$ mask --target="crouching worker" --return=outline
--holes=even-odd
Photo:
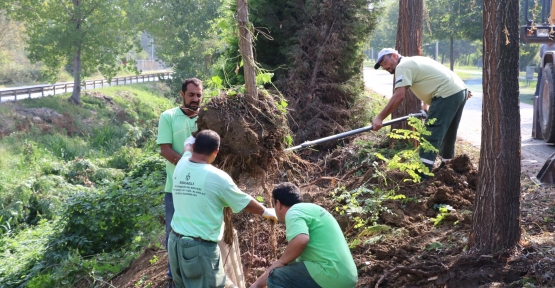
[[[332,215],[323,208],[315,204],[309,203],[301,203],[300,189],[292,183],[285,182],[276,186],[272,193],[276,215],[279,222],[285,223],[286,229],[286,237],[289,243],[280,259],[274,262],[256,282],[252,284],[251,288],[264,287],[310,288],[314,287],[333,288],[355,287],[357,283],[357,270],[344,236],[337,222]]]
[[[244,209],[253,214],[263,215],[265,218],[277,220],[274,209],[266,208],[257,201],[239,189],[227,173],[210,165],[215,159],[219,151],[220,137],[216,132],[209,130],[204,130],[199,132],[196,138],[190,137],[185,143],[185,152],[176,167],[173,176],[173,199],[175,210],[171,225],[172,230],[169,237],[168,248],[170,267],[173,276],[174,286],[179,287],[196,288],[225,287],[226,278],[217,243],[222,239],[224,229],[223,224],[223,207],[230,207],[235,214]]]

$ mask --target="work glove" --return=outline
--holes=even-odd
[[[265,208],[265,209],[262,215],[265,218],[270,220],[277,221],[277,216],[274,208]]]
[[[189,137],[188,137],[184,143],[184,145],[193,144],[195,143],[195,137],[191,136]]]

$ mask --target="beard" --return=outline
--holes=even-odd
[[[184,104],[184,106],[185,108],[192,111],[197,111],[199,108],[199,102],[190,102],[192,103]]]

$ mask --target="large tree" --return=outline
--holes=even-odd
[[[352,107],[355,98],[363,92],[363,82],[361,76],[362,63],[364,58],[363,44],[367,42],[376,22],[376,0],[348,0],[344,1],[326,0],[286,1],[264,0],[250,0],[250,16],[255,32],[255,56],[261,67],[274,73],[273,81],[289,100],[291,130],[295,133],[295,142],[302,142],[345,131],[348,127],[351,113],[348,109]],[[227,74],[234,74],[233,69],[241,65],[228,66]],[[228,59],[237,59],[230,56]]]
[[[145,20],[139,25],[153,37],[156,44],[156,57],[171,66],[175,74],[168,82],[172,94],[179,98],[178,95],[183,79],[191,77],[196,77],[206,81],[212,74],[212,66],[218,58],[222,45],[223,39],[219,39],[217,34],[212,33],[213,29],[232,30],[230,26],[225,27],[226,23],[216,21],[220,15],[219,11],[222,6],[228,7],[231,5],[235,6],[234,1],[226,0],[144,0],[147,12],[144,16]]]
[[[396,34],[399,15],[399,6],[398,1],[394,0],[385,0],[376,4],[380,5],[382,12],[379,16],[379,20],[374,31],[371,36],[370,44],[370,48],[374,48],[374,59],[376,59],[379,51],[383,48],[390,48],[395,47],[396,39],[394,36]]]
[[[482,254],[496,253],[514,247],[520,239],[520,186],[521,158],[519,98],[519,72],[518,68],[519,58],[519,32],[518,28],[519,10],[518,0],[484,0],[483,23],[484,27],[483,46],[484,55],[483,60],[483,95],[481,147],[479,165],[479,183],[477,189],[472,222],[472,229],[469,241],[471,249]]]
[[[398,50],[401,55],[408,56],[422,56],[422,27],[424,3],[423,0],[399,0],[399,15],[397,27],[396,50]],[[392,114],[392,118],[396,118],[405,116],[411,113],[418,112],[421,108],[421,102],[410,89],[407,88],[405,98],[401,104]],[[391,128],[398,129],[406,129],[410,126],[404,121],[403,123],[396,124]]]
[[[450,69],[454,70],[454,41],[462,39],[471,41],[482,38],[482,27],[481,18],[483,0],[428,0],[426,3],[429,18],[428,23],[429,28],[426,32],[431,32],[431,37],[440,40],[449,40],[450,45],[449,49],[450,53]]]
[[[36,62],[41,61],[48,67],[47,76],[50,81],[54,82],[61,68],[67,63],[72,64],[72,71],[74,79],[74,87],[70,102],[80,105],[80,89],[81,79],[99,70],[106,77],[110,79],[123,67],[122,63],[126,63],[126,54],[138,45],[138,36],[136,26],[130,24],[128,14],[142,9],[141,1],[121,0],[14,0],[8,8],[9,14],[24,23],[28,35],[27,46],[30,60]]]

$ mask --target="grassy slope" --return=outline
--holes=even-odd
[[[0,138],[0,206],[0,287],[70,287],[87,277],[89,282],[113,275],[125,267],[142,247],[152,242],[162,230],[161,225],[151,217],[138,220],[146,227],[157,231],[140,231],[118,250],[86,257],[74,250],[49,249],[57,245],[54,238],[60,231],[60,220],[71,199],[86,199],[74,196],[89,194],[103,200],[107,193],[142,193],[139,188],[143,185],[152,189],[149,193],[156,195],[156,189],[162,190],[160,171],[156,178],[158,182],[149,183],[144,179],[140,181],[130,177],[131,169],[141,169],[141,160],[155,155],[156,145],[154,141],[157,119],[162,111],[175,105],[174,101],[160,97],[164,92],[159,84],[140,84],[99,89],[93,91],[111,98],[104,98],[82,95],[83,107],[72,106],[67,100],[69,94],[21,101],[16,104],[22,108],[49,108],[64,116],[52,125],[15,117],[14,104],[0,104],[0,117],[15,118],[15,130],[10,135]],[[44,259],[45,253],[59,257],[55,261]],[[115,207],[91,207],[100,210]],[[161,212],[160,207],[150,207]],[[101,206],[107,202],[97,201]],[[96,226],[92,222],[91,231]],[[111,224],[106,220],[105,226]]]

